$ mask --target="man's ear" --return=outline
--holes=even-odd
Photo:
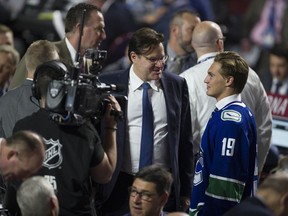
[[[234,81],[234,77],[233,76],[230,76],[226,77],[226,85],[229,86],[233,86]]]
[[[164,206],[168,200],[169,196],[169,194],[170,193],[166,192],[162,195],[161,205],[163,205]]]
[[[7,158],[9,160],[15,156],[18,156],[18,151],[14,149],[10,148],[8,151]]]
[[[135,59],[137,58],[137,54],[136,53],[132,51],[133,52],[129,52],[131,53],[129,54],[132,61],[134,64]]]

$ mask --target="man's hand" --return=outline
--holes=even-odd
[[[187,212],[188,208],[189,210],[190,204],[190,198],[188,197],[182,197],[184,196],[180,197],[180,210],[184,212]]]

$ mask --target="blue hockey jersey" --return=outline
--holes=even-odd
[[[243,102],[234,101],[223,108],[213,113],[207,125],[204,133],[202,139],[200,151],[200,157],[196,164],[193,189],[191,197],[191,202],[189,214],[191,215],[220,216],[245,198],[254,195],[257,188],[258,173],[257,158],[257,137],[256,126],[253,115]]]

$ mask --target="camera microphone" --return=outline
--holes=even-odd
[[[125,90],[125,89],[124,85],[109,84],[105,83],[101,83],[101,84],[97,86],[98,89],[102,91],[103,91],[107,92],[105,91],[121,92]]]

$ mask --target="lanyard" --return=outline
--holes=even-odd
[[[206,58],[197,62],[197,64],[199,64],[206,61],[215,57],[216,56],[209,56],[211,57],[206,57]]]

